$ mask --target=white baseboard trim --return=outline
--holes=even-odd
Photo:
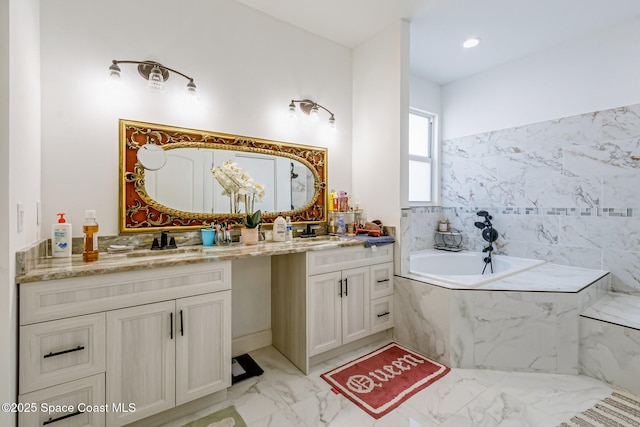
[[[257,349],[272,345],[272,333],[271,329],[268,329],[232,339],[232,357],[244,354]]]

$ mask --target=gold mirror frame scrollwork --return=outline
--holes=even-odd
[[[181,128],[163,125],[126,120],[121,119],[119,123],[120,145],[120,183],[119,229],[121,233],[158,231],[159,230],[196,230],[223,221],[234,225],[241,224],[245,214],[187,212],[171,208],[161,204],[151,198],[145,188],[145,168],[137,161],[137,150],[146,143],[154,143],[166,150],[182,148],[198,148],[242,151],[279,156],[300,162],[312,172],[314,180],[314,195],[306,204],[299,208],[282,212],[262,212],[262,223],[272,223],[279,213],[285,216],[291,216],[293,223],[314,224],[327,222],[327,149],[323,148],[199,130]]]

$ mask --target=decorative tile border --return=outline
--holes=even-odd
[[[640,208],[567,208],[563,207],[551,208],[517,207],[451,207],[443,206],[441,207],[416,207],[410,208],[412,214],[429,213],[445,213],[449,212],[471,214],[481,210],[487,210],[493,215],[535,215],[558,216],[616,217],[635,218],[640,218]]]

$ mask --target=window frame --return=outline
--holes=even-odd
[[[429,123],[430,125],[429,133],[428,150],[429,156],[416,155],[409,152],[410,143],[409,141],[410,131],[407,132],[407,177],[408,175],[409,162],[413,161],[425,163],[429,163],[431,172],[431,200],[411,200],[409,194],[409,188],[411,184],[407,178],[407,200],[409,207],[430,206],[439,206],[440,190],[440,150],[438,126],[438,115],[418,108],[409,107],[409,118],[413,115],[424,117],[430,119]]]

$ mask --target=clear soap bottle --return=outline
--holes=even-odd
[[[83,261],[88,262],[93,262],[98,260],[98,239],[97,234],[99,227],[96,221],[96,210],[85,210],[85,221],[82,228],[84,234],[83,255]]]
[[[285,241],[293,241],[293,233],[292,224],[290,216],[287,216],[285,220],[286,222],[286,230]]]
[[[337,229],[337,233],[341,235],[346,233],[346,227],[343,215],[340,215],[338,221]]]

